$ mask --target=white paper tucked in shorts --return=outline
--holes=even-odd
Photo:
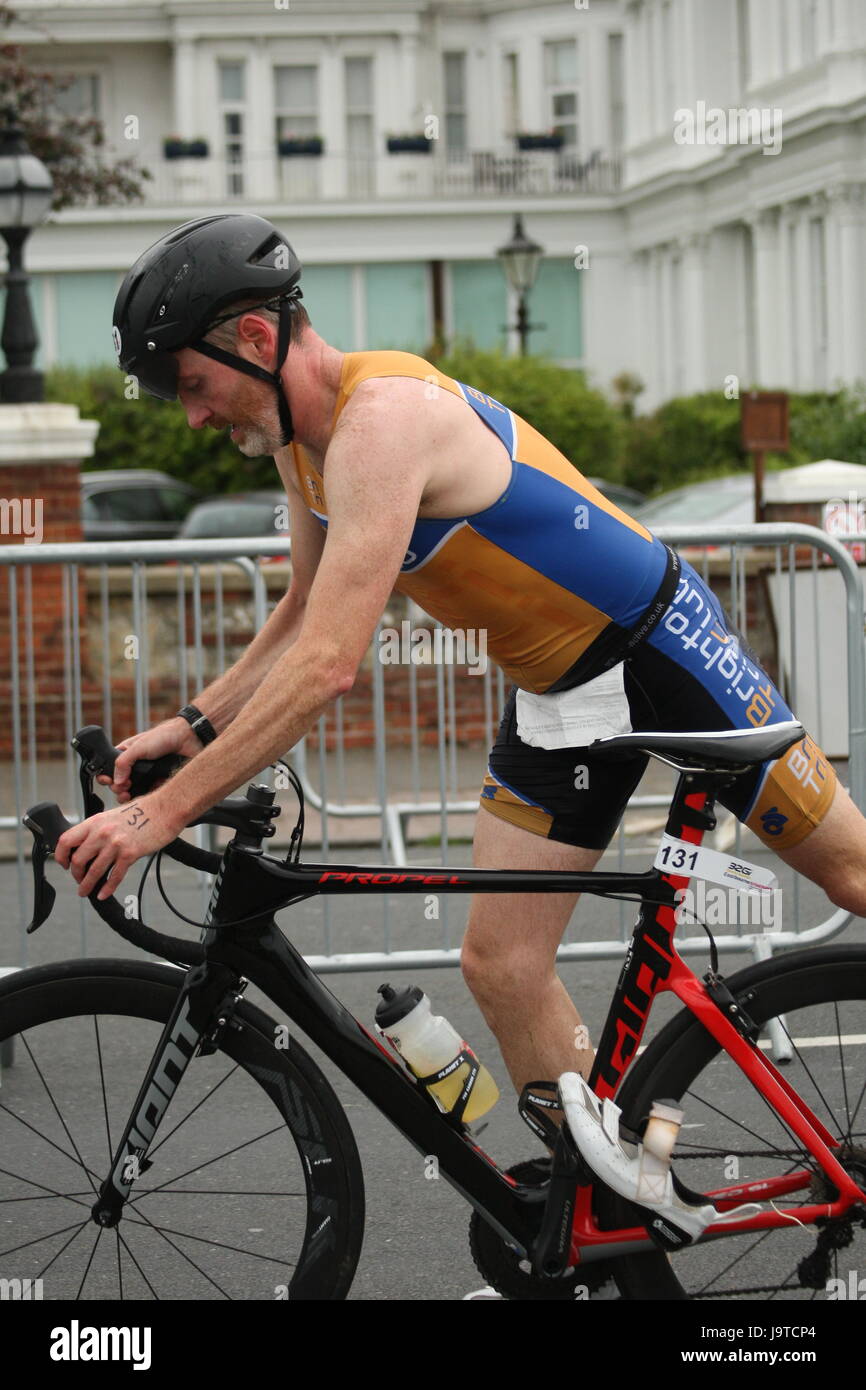
[[[555,694],[534,694],[518,688],[516,698],[517,731],[522,741],[530,746],[551,749],[588,746],[594,739],[614,736],[632,731],[629,707],[624,688],[624,664],[620,663],[608,671],[590,681],[570,690]]]

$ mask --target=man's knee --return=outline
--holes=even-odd
[[[866,916],[866,846],[864,846],[864,854],[858,862],[853,864],[849,861],[841,862],[827,869],[821,877],[816,880],[835,906],[860,917]]]
[[[822,889],[836,906],[859,916],[866,916],[866,820],[841,785],[837,785],[834,801],[820,824],[793,850],[780,852],[781,857],[798,872],[808,877]]]
[[[542,997],[555,973],[554,960],[546,949],[533,949],[524,942],[511,944],[505,936],[495,944],[486,934],[473,935],[471,930],[466,933],[461,953],[461,968],[468,987],[485,1014],[501,1014],[504,1009],[530,1007],[533,1000]]]

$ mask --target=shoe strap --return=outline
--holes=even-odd
[[[562,1112],[558,1094],[557,1082],[540,1080],[528,1083],[523,1087],[518,1104],[519,1115],[532,1130],[550,1149],[555,1147],[560,1127],[550,1118],[550,1112],[556,1110],[561,1116]]]

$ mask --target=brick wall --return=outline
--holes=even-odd
[[[32,653],[37,715],[37,739],[46,742],[46,751],[58,752],[58,731],[64,725],[64,634],[69,616],[64,598],[60,565],[17,566],[15,574],[18,667],[22,690],[26,697],[27,656]],[[43,543],[72,542],[82,540],[80,520],[80,478],[78,462],[54,462],[31,465],[0,465],[0,498],[41,503],[41,538]],[[0,707],[8,710],[12,704],[12,578],[6,566],[0,567]],[[78,651],[86,687],[88,683],[87,599],[83,581],[78,590],[79,641]],[[0,742],[0,754],[8,757],[12,730],[4,718]],[[0,535],[0,545],[19,545],[26,542],[26,536],[9,531]],[[27,623],[28,601],[32,619]]]

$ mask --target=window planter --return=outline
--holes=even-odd
[[[282,138],[278,140],[278,152],[281,157],[310,156],[322,156],[324,148],[323,137],[313,136],[302,138]]]
[[[206,140],[194,140],[188,141],[172,137],[164,140],[164,156],[167,160],[186,158],[206,158],[209,154],[209,147]]]
[[[564,142],[562,135],[554,133],[545,133],[533,134],[517,134],[517,141],[518,149],[522,151],[535,150],[560,150]]]
[[[387,137],[387,149],[389,153],[409,153],[428,154],[433,143],[423,134],[416,135],[392,136]]]

